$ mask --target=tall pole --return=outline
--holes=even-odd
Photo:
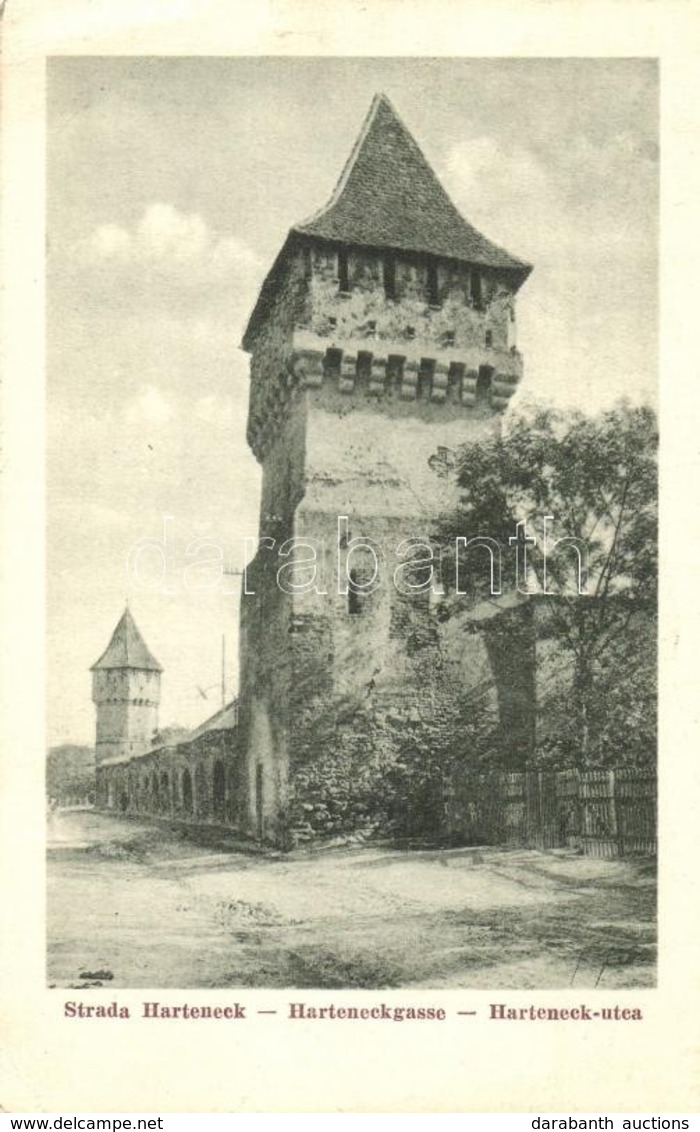
[[[222,635],[222,673],[221,680],[222,702],[222,707],[226,706],[225,668],[225,635]],[[234,568],[235,569],[225,570],[223,572],[225,576],[244,576],[245,570]]]

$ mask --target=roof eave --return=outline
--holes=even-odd
[[[511,256],[507,257],[513,262],[493,265],[476,257],[452,256],[421,248],[410,249],[397,245],[359,239],[345,240],[339,237],[317,235],[301,226],[293,226],[289,231],[285,240],[263,283],[241,340],[241,348],[248,353],[252,352],[259,327],[273,303],[280,273],[289,252],[299,240],[316,241],[341,247],[362,247],[373,248],[380,252],[391,252],[397,254],[431,256],[438,259],[452,259],[457,262],[512,274],[516,292],[522,286],[533,270],[533,265]]]
[[[276,286],[278,282],[278,277],[285,262],[288,254],[297,238],[297,230],[292,228],[288,232],[283,244],[265,278],[241,339],[241,348],[248,353],[252,352],[259,325],[274,301]]]
[[[491,245],[496,253],[504,257],[504,262],[497,264],[490,263],[477,255],[469,256],[445,252],[426,246],[409,246],[391,242],[365,239],[356,235],[348,238],[315,232],[310,226],[296,225],[290,229],[289,235],[322,243],[327,243],[342,247],[369,247],[381,252],[386,251],[407,255],[419,255],[479,266],[490,267],[496,270],[525,271],[528,275],[533,269],[531,264],[522,260],[494,244]]]

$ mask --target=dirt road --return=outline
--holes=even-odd
[[[297,857],[256,856],[195,846],[164,827],[120,821],[85,810],[53,814],[49,824],[48,979],[55,986],[168,987],[380,987],[482,988],[637,987],[653,985],[655,976],[655,886],[652,862],[608,861],[523,850],[400,851],[377,848],[346,849]]]

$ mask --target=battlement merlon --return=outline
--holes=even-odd
[[[434,405],[444,405],[449,416],[481,410],[480,376],[489,378],[486,399],[490,410],[499,413],[505,410],[523,374],[522,356],[516,351],[473,346],[458,350],[452,345],[436,349],[434,342],[362,338],[342,340],[325,338],[299,326],[293,331],[283,368],[263,382],[259,379],[251,393],[248,441],[257,458],[263,460],[288,412],[291,402],[308,390],[335,389],[346,398],[360,397],[365,407],[392,398],[405,402],[427,401]]]
[[[252,355],[248,439],[257,458],[262,461],[281,420],[285,419],[290,398],[312,389],[325,399],[332,381],[350,408],[362,396],[365,409],[394,398],[422,413],[419,401],[449,407],[454,417],[477,408],[499,415],[522,375],[522,361],[516,346],[515,298],[532,267],[479,233],[459,212],[386,96],[377,95],[335,190],[328,203],[312,217],[292,228],[265,280],[243,337],[243,348]]]

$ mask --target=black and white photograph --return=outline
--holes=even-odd
[[[655,58],[62,56],[47,60],[46,648],[47,986],[68,989],[77,1011],[127,988],[289,988],[304,1011],[302,990],[461,990],[469,990],[608,991],[655,987],[657,810],[657,489],[659,74]]]

